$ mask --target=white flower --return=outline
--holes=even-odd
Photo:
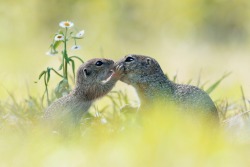
[[[54,50],[49,50],[51,51],[46,52],[46,55],[51,56],[55,56],[58,52]]]
[[[79,50],[81,47],[79,45],[75,45],[70,48],[73,50]]]
[[[108,122],[104,117],[102,118],[100,119],[102,120],[100,120],[102,124],[107,124]]]
[[[63,41],[64,40],[64,36],[61,34],[57,34],[54,39],[56,41]]]
[[[86,31],[82,30],[78,32],[75,36],[77,38],[82,38],[85,32]]]
[[[74,23],[73,23],[69,21],[63,21],[59,23],[59,26],[63,28],[70,28],[74,26]]]

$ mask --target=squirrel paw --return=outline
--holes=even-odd
[[[119,79],[123,76],[125,68],[124,65],[117,65],[114,70],[113,76],[111,77],[114,77],[118,79]]]

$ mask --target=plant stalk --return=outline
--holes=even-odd
[[[68,29],[67,26],[65,32],[64,45],[64,49],[63,53],[64,65],[63,64],[64,68],[64,76],[63,74],[64,78],[65,79],[67,80],[67,88],[69,88],[68,81],[68,67],[67,69],[68,62],[67,47],[67,33]]]

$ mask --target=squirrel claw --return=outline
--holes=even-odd
[[[114,70],[113,76],[111,76],[119,79],[123,76],[123,73],[125,69],[124,65],[117,65]]]

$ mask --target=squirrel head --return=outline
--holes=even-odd
[[[164,74],[162,71],[160,66],[156,60],[151,57],[147,56],[131,54],[127,55],[123,58],[115,63],[117,73],[120,73],[120,80],[125,83],[133,85],[133,84],[147,82],[147,80],[151,79],[153,75],[160,75]]]
[[[77,72],[77,78],[76,82],[77,86],[81,86],[83,88],[87,88],[91,86],[92,85],[94,86],[98,84],[102,84],[100,83],[105,80],[111,76],[113,72],[114,65],[114,61],[112,60],[100,58],[94,58],[96,59],[92,59],[86,62],[80,66]]]

